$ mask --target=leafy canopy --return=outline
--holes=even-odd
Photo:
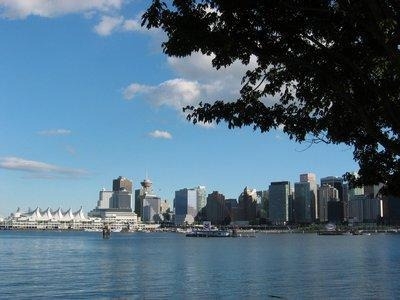
[[[385,183],[387,191],[395,195],[400,195],[400,40],[400,0],[370,0],[366,1],[344,0],[289,0],[285,1],[245,0],[176,0],[168,3],[158,0],[154,0],[143,16],[142,26],[149,28],[161,28],[167,35],[167,39],[163,44],[163,50],[167,55],[181,57],[197,52],[213,56],[213,66],[217,69],[229,65],[238,60],[247,65],[253,57],[258,65],[244,75],[239,99],[206,99],[197,106],[184,108],[192,122],[227,122],[229,129],[249,125],[264,132],[282,125],[289,136],[299,142],[306,141],[311,136],[314,142],[343,143],[354,148],[354,157],[360,167],[358,179],[347,173],[347,178],[354,184],[366,184]],[[267,106],[266,98],[271,96],[278,100]]]

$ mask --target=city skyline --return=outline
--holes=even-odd
[[[102,0],[89,2],[77,1],[67,5],[62,1],[41,1],[31,2],[16,0],[12,2],[0,2],[0,29],[3,39],[0,49],[1,74],[0,98],[0,215],[7,216],[18,207],[84,207],[86,212],[94,207],[101,188],[111,189],[109,180],[121,175],[132,180],[136,190],[147,173],[153,182],[156,194],[172,203],[175,191],[185,187],[206,186],[207,192],[220,191],[228,198],[237,198],[245,186],[264,191],[271,182],[288,180],[293,183],[298,181],[299,174],[311,172],[317,174],[317,182],[322,176],[340,176],[348,171],[357,171],[358,167],[352,158],[352,149],[344,145],[300,144],[290,141],[280,128],[267,134],[256,133],[250,128],[231,130],[223,123],[194,125],[186,121],[181,109],[184,105],[194,105],[200,101],[235,97],[238,92],[242,75],[253,63],[246,67],[235,62],[231,68],[215,71],[211,66],[211,57],[197,54],[184,58],[169,58],[161,52],[162,32],[148,31],[140,27],[140,15],[148,5],[147,1]]]

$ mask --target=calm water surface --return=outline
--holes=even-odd
[[[400,297],[400,235],[379,234],[368,236],[318,236],[314,234],[258,234],[256,238],[188,238],[181,234],[171,233],[114,233],[110,240],[103,240],[100,233],[76,232],[34,232],[0,231],[0,298],[28,299],[41,298],[85,299],[89,298],[150,299],[240,299],[273,299],[395,299]]]

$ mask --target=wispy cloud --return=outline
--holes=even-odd
[[[67,145],[66,144],[65,149],[70,155],[75,155],[76,153],[76,149],[73,147],[69,145]]]
[[[100,23],[98,24],[94,27],[94,31],[99,35],[103,36],[107,36],[111,34],[114,31],[120,28],[124,21],[122,17],[118,17],[102,16]]]
[[[104,13],[112,11],[119,10],[122,6],[125,0],[0,0],[0,14],[4,17],[15,19],[22,19],[32,15],[34,16],[47,17],[54,17],[67,14],[76,13],[89,13],[93,11],[104,12]]]
[[[149,133],[150,136],[154,138],[163,139],[172,139],[172,135],[168,132],[166,131],[156,130],[154,131]]]
[[[215,128],[216,124],[213,122],[210,123],[206,122],[197,122],[196,125],[200,126],[200,127],[208,129],[213,128]]]
[[[141,19],[142,13],[139,13],[136,17],[131,19],[127,19],[120,15],[118,16],[113,16],[103,15],[99,23],[94,26],[94,31],[98,34],[102,36],[108,36],[115,32],[133,32],[148,33],[152,34],[161,32],[160,30],[154,29],[148,30],[141,26]]]
[[[0,160],[0,169],[15,170],[35,174],[34,177],[38,176],[42,178],[78,178],[83,177],[88,175],[87,171],[82,169],[68,168],[63,167],[38,161],[28,160],[23,158],[15,157],[2,157]]]
[[[38,135],[49,136],[54,136],[67,135],[71,134],[71,130],[65,129],[49,129],[51,130],[46,130],[38,131],[37,133]]]

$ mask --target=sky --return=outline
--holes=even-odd
[[[19,207],[23,210],[46,207],[78,210],[82,205],[85,213],[96,207],[100,189],[112,189],[112,180],[120,176],[133,180],[134,188],[140,188],[140,182],[147,177],[152,180],[155,193],[172,204],[175,190],[203,185],[209,193],[217,190],[228,198],[237,198],[245,187],[266,190],[271,182],[285,180],[298,183],[300,173],[314,172],[318,177],[339,176],[348,171],[357,171],[358,167],[352,158],[352,149],[345,145],[299,144],[292,141],[279,129],[263,134],[248,128],[229,130],[225,124],[192,124],[186,120],[181,107],[206,99],[235,98],[241,86],[241,79],[245,71],[256,64],[252,60],[247,67],[236,61],[231,67],[217,71],[211,67],[211,58],[197,53],[185,58],[171,58],[162,53],[161,42],[166,38],[161,31],[141,29],[140,18],[150,1],[127,0],[0,0],[0,115],[0,216],[7,216]]]

